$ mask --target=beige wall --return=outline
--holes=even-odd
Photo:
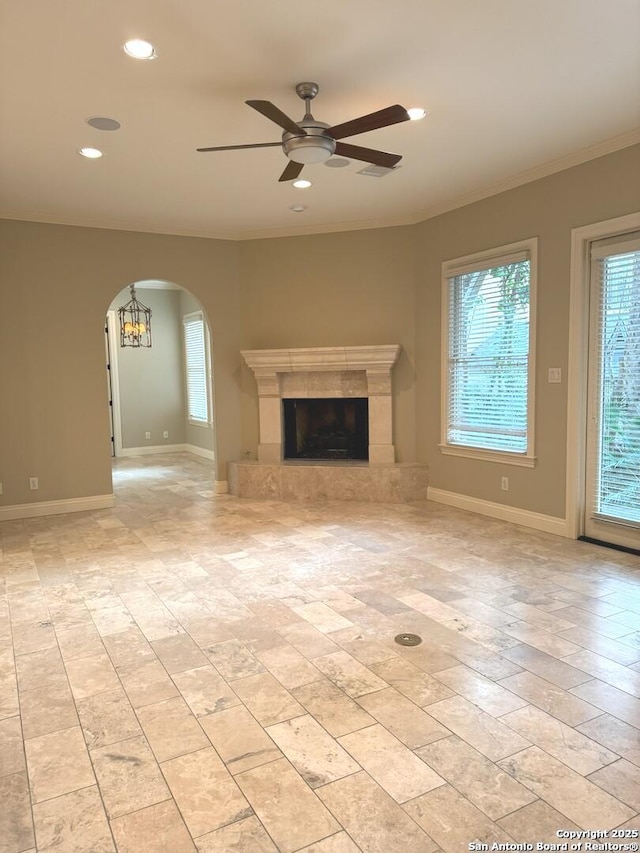
[[[240,248],[240,275],[242,286],[243,345],[246,349],[381,344],[402,344],[402,352],[394,371],[394,425],[397,461],[415,461],[415,352],[414,329],[415,297],[415,228],[412,226],[244,242]],[[253,374],[245,367],[243,373],[243,450],[255,453],[258,441],[257,393]]]
[[[239,243],[0,220],[0,479],[5,487],[0,506],[111,493],[111,483],[102,326],[108,305],[124,286],[143,279],[167,279],[185,288],[202,304],[210,323],[213,347],[217,479],[226,479],[226,463],[256,449],[258,420],[255,383],[240,359],[240,348],[258,348],[400,343],[404,352],[395,370],[394,424],[399,461],[428,461],[432,487],[562,517],[565,503],[566,405],[569,310],[570,233],[573,227],[624,215],[638,208],[640,146],[635,146],[412,226]],[[443,260],[534,236],[539,238],[537,369],[536,468],[528,469],[441,456],[438,450],[440,399],[440,267]],[[547,367],[562,367],[563,384],[550,386],[546,381]],[[29,476],[40,477],[40,492],[28,491]],[[500,476],[510,477],[510,492],[500,492]]]
[[[429,463],[431,487],[510,505],[553,516],[565,517],[565,495],[567,387],[571,229],[631,213],[640,206],[640,146],[631,147],[426,221],[419,226],[417,314],[417,390],[418,456]],[[437,448],[440,440],[440,322],[442,261],[531,237],[538,237],[538,303],[536,377],[536,468],[530,469],[442,455]],[[546,377],[549,366],[562,368],[563,384],[549,384]],[[500,477],[509,476],[510,489],[507,494],[500,489]]]
[[[0,476],[4,489],[0,506],[111,493],[108,417],[105,385],[103,323],[110,302],[125,285],[142,279],[166,279],[187,288],[202,304],[211,323],[217,376],[214,391],[226,404],[218,407],[218,444],[217,479],[226,479],[226,460],[239,458],[239,406],[240,334],[236,244],[232,242],[10,221],[0,221],[0,406]],[[28,477],[39,476],[40,491],[28,491]]]

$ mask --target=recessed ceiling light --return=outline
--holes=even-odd
[[[427,111],[423,108],[417,107],[409,108],[407,111],[410,119],[415,121],[423,119],[427,115]]]
[[[79,149],[79,153],[84,157],[90,159],[97,159],[103,157],[103,152],[98,149],[90,147],[84,147]]]
[[[156,58],[157,54],[153,45],[145,40],[139,39],[134,39],[126,42],[123,46],[124,51],[133,58],[148,60]]]
[[[113,131],[118,130],[121,126],[117,120],[111,118],[100,116],[95,116],[87,119],[87,124],[96,129],[103,131]]]
[[[304,189],[308,188],[312,186],[312,182],[308,180],[304,179],[299,179],[293,182],[293,187],[297,188]]]
[[[304,212],[308,207],[307,205],[299,204],[294,204],[289,207],[290,210],[294,212],[299,213]]]

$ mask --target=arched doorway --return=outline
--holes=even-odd
[[[182,451],[188,451],[209,459],[214,460],[215,442],[210,328],[203,306],[187,290],[172,282],[154,279],[133,281],[138,299],[151,309],[151,347],[121,347],[118,308],[130,300],[129,283],[114,297],[108,309],[105,323],[110,420],[113,456],[118,457]]]

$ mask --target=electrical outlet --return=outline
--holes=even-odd
[[[39,481],[37,477],[30,477],[29,480],[29,486],[30,490],[38,490],[39,488]]]
[[[151,432],[147,431],[146,433],[145,431],[145,439],[149,440],[151,437]]]
[[[165,430],[163,433],[163,437],[164,439],[168,439],[169,437],[169,432]]]
[[[502,477],[501,480],[501,489],[505,491],[509,491],[509,481],[508,477]]]

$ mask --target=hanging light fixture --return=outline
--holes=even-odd
[[[130,285],[131,299],[124,305],[118,309],[120,328],[120,343],[122,347],[151,347],[151,309],[139,302],[136,296],[134,284]]]

